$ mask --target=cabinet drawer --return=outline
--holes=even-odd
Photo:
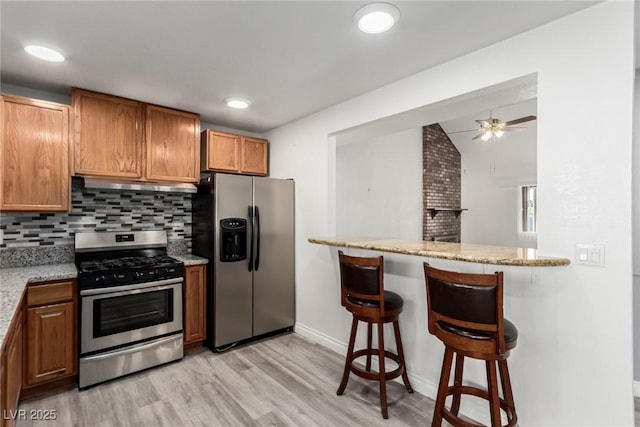
[[[61,302],[73,300],[74,296],[74,290],[73,281],[61,281],[61,282],[33,285],[28,286],[27,291],[27,305],[30,306],[46,305]]]

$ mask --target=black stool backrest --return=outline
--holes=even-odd
[[[500,355],[504,350],[503,283],[503,272],[492,274],[479,274],[463,273],[441,270],[431,267],[428,263],[424,263],[424,267],[427,297],[428,323],[429,332],[435,336],[438,322],[443,322],[458,328],[462,328],[492,335],[496,343],[496,350]]]
[[[345,255],[342,251],[339,251],[341,290],[341,302],[343,306],[346,304],[346,297],[352,297],[361,300],[371,301],[379,304],[381,312],[384,311],[384,285],[383,281],[384,273],[383,265],[384,261],[382,256],[376,257],[358,257]]]

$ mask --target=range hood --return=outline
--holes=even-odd
[[[194,184],[182,183],[157,183],[151,182],[147,183],[137,182],[113,181],[91,178],[84,178],[84,188],[96,189],[119,190],[141,191],[152,192],[185,193],[196,193],[197,189]]]

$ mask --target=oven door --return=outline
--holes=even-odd
[[[80,291],[81,302],[80,339],[81,354],[91,353],[96,351],[129,344],[172,333],[181,332],[183,328],[182,301],[182,277],[151,282],[106,288],[84,290]]]

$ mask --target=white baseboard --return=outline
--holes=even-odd
[[[640,381],[634,380],[633,383],[633,393],[634,397],[640,397]]]
[[[296,333],[298,333],[303,336],[323,346],[328,348],[337,353],[344,355],[346,354],[347,347],[346,343],[343,343],[327,335],[310,328],[303,324],[296,322],[294,329]]]

